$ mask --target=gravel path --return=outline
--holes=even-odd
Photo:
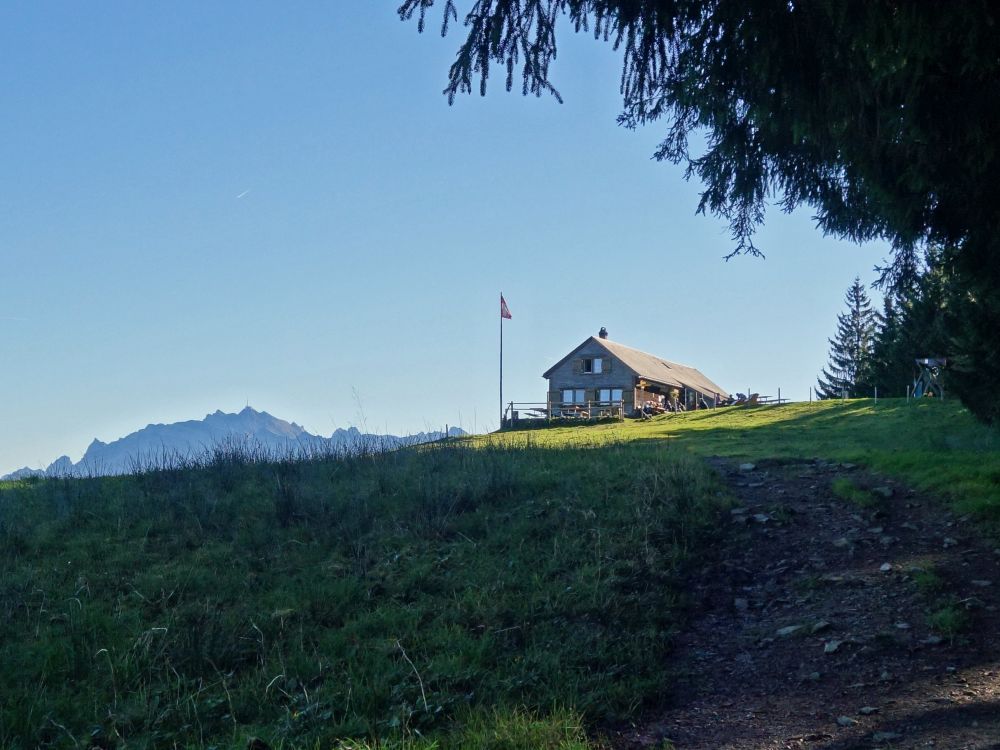
[[[1000,549],[977,537],[971,525],[949,513],[941,503],[849,465],[820,462],[762,462],[752,467],[719,461],[715,463],[737,500],[728,532],[715,557],[693,584],[694,619],[678,640],[678,680],[669,691],[674,704],[646,724],[618,732],[614,744],[624,748],[676,748],[680,750],[722,750],[914,748],[1000,750]],[[839,478],[869,492],[873,504],[862,507],[834,496],[830,484]]]

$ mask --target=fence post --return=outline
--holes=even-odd
[[[878,395],[877,386],[875,386],[874,389],[874,404],[877,406]]]
[[[777,402],[779,406],[781,403],[781,391],[780,387],[778,387],[777,392]]]

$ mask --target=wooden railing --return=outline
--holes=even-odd
[[[504,413],[504,426],[512,426],[520,421],[529,420],[549,420],[557,418],[589,419],[608,418],[624,419],[623,401],[594,401],[567,403],[519,402],[510,402],[506,405]]]
[[[543,402],[509,402],[505,408],[504,415],[504,424],[506,426],[521,420],[527,420],[546,419],[550,418],[549,410],[547,404]]]
[[[552,404],[550,408],[552,417],[589,418],[615,418],[622,419],[624,415],[622,400],[616,401],[590,401],[579,403],[562,403]]]

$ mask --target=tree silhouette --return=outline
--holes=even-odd
[[[623,56],[621,125],[631,127],[664,121],[665,135],[655,157],[683,165],[705,186],[697,210],[716,214],[730,223],[736,253],[759,253],[752,236],[764,219],[766,203],[774,198],[783,210],[810,206],[822,232],[858,241],[884,238],[894,248],[880,281],[890,287],[910,273],[923,247],[945,247],[948,261],[950,308],[962,313],[946,354],[955,360],[958,394],[983,420],[1000,420],[1000,399],[984,397],[1000,389],[1000,202],[992,198],[1000,173],[1000,5],[985,0],[939,3],[851,0],[816,2],[765,0],[470,0],[463,18],[464,33],[444,91],[450,99],[476,89],[485,94],[489,78],[498,68],[508,90],[519,76],[523,93],[559,95],[550,75],[557,52],[557,30],[567,26],[612,44]],[[423,28],[436,0],[403,0],[398,13]],[[460,19],[457,0],[438,1],[443,34]],[[705,149],[692,154],[688,137],[694,132]]]
[[[871,386],[873,371],[873,343],[876,325],[876,317],[871,308],[871,301],[857,276],[845,296],[847,311],[838,315],[836,336],[828,341],[831,347],[829,365],[823,369],[817,384],[817,394],[820,399],[865,396]]]

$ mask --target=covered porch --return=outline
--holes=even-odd
[[[633,394],[633,409],[647,412],[658,413],[689,411],[701,408],[717,408],[724,399],[722,394],[715,392],[709,392],[678,381],[671,382],[654,380],[647,378],[636,378]]]

